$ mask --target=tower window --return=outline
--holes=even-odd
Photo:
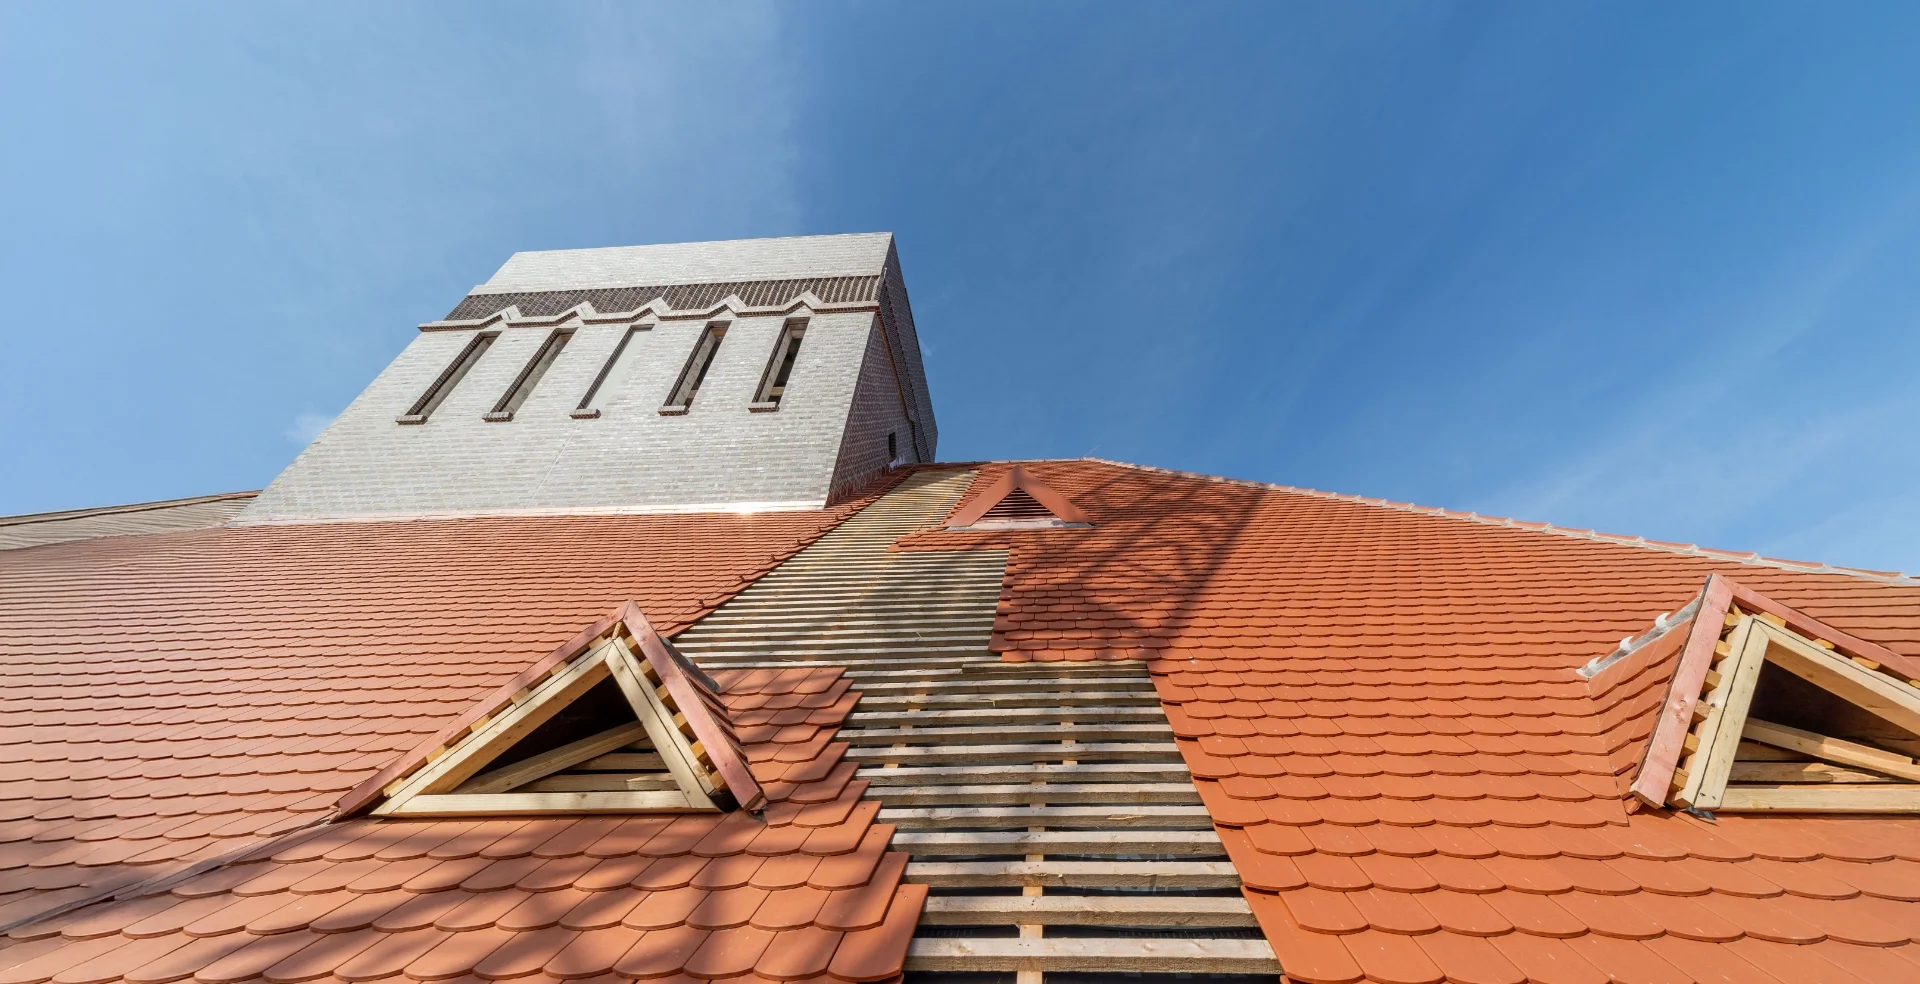
[[[720,344],[728,328],[728,323],[718,322],[709,324],[700,337],[667,402],[659,411],[663,414],[682,414],[688,412],[705,378]]]
[[[419,398],[396,422],[403,424],[423,424],[479,360],[497,336],[498,332],[484,332],[474,336],[456,357]]]
[[[770,411],[778,408],[789,381],[807,324],[807,318],[796,318],[785,321],[763,376],[753,404],[749,408],[756,411]]]
[[[635,336],[650,329],[651,325],[639,325],[631,328],[624,334],[596,376],[578,405],[571,413],[572,417],[580,419],[598,418],[601,413],[600,393],[607,382],[615,377],[624,378],[633,355]]]
[[[551,333],[491,411],[484,415],[484,419],[491,421],[509,421],[533,391],[540,379],[555,360],[572,336],[573,329],[560,329]]]
[[[888,455],[890,462],[897,462],[899,458],[897,447],[897,438],[895,432],[889,432],[887,437]]]

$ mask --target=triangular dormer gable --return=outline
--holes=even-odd
[[[1920,812],[1920,688],[1920,666],[1910,659],[1860,639],[1716,574],[1707,584],[1631,792],[1645,803],[1701,811]]]
[[[631,602],[611,619],[603,620],[519,676],[426,743],[341,800],[342,815],[372,805],[374,815],[522,815],[552,812],[659,812],[758,809],[763,799],[710,677],[681,655]]]
[[[968,504],[954,513],[947,525],[948,530],[1019,530],[1087,527],[1091,525],[1078,507],[1020,465],[1014,465]]]

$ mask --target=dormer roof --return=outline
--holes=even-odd
[[[547,813],[712,811],[735,807],[757,811],[766,799],[749,768],[715,682],[657,633],[637,604],[629,601],[611,617],[595,623],[557,651],[528,668],[342,799],[338,812],[350,816],[380,793],[377,815],[522,815]],[[576,774],[568,788],[548,791],[540,783],[584,763],[620,751],[645,753],[660,761],[599,770],[607,776]],[[561,723],[571,727],[524,754],[515,754],[520,744],[541,741],[544,732]],[[601,690],[606,693],[592,714],[567,715]]]
[[[947,523],[947,529],[980,531],[1067,528],[1078,528],[1090,525],[1085,515],[1072,501],[1058,493],[1020,464],[1014,464],[958,505]]]

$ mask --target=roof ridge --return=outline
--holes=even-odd
[[[1565,537],[1641,547],[1665,553],[1709,558],[1806,573],[1822,573],[1846,576],[1887,584],[1920,585],[1920,575],[1769,557],[1753,552],[1722,551],[1689,543],[1683,544],[1585,529],[1559,527],[1550,523],[1526,521],[1355,495],[1137,464],[1093,457],[1075,459],[1022,459],[1029,461],[1088,461],[1141,471],[1204,480],[1224,484],[1281,491],[1335,501],[1348,502],[1405,512],[1473,522],[1484,525],[1548,533]]]
[[[208,494],[171,499],[33,513],[0,516],[0,526],[26,525],[85,518],[102,515],[132,513],[210,502],[255,497],[260,490]]]

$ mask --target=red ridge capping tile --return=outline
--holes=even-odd
[[[1836,648],[1850,655],[1860,656],[1894,668],[1911,679],[1920,678],[1920,663],[1880,645],[1866,641],[1798,610],[1771,599],[1736,582],[1729,580],[1734,600],[1747,610],[1767,612],[1781,617],[1789,629],[1809,638],[1823,638],[1835,644]]]
[[[661,637],[634,602],[628,601],[616,617],[635,640],[650,664],[665,684],[735,798],[743,809],[755,810],[761,807],[765,798],[748,765],[740,745],[731,732],[731,726],[713,719],[709,702],[716,698],[716,684]]]

